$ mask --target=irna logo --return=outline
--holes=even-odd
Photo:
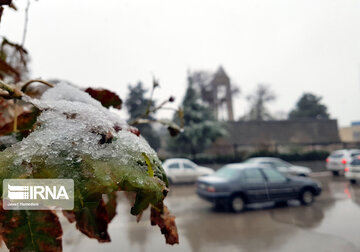
[[[74,206],[74,181],[71,179],[5,179],[3,182],[3,208],[6,210],[47,210],[51,209],[62,210],[72,210]]]
[[[9,184],[8,185],[8,195],[9,199],[36,199],[44,199],[48,200],[50,196],[53,200],[63,199],[69,199],[69,197],[64,186],[52,186],[52,188],[49,186],[13,186]]]

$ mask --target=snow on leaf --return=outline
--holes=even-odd
[[[101,242],[109,241],[110,237],[107,233],[107,226],[115,214],[116,203],[113,199],[105,204],[102,198],[103,194],[111,195],[116,191],[122,190],[136,193],[135,202],[131,209],[131,214],[137,215],[150,205],[155,206],[161,204],[168,191],[168,181],[157,154],[149,145],[143,137],[133,134],[126,123],[95,100],[88,94],[74,87],[64,83],[59,83],[53,88],[48,89],[39,100],[25,96],[24,100],[31,103],[42,111],[37,120],[37,128],[21,141],[0,152],[0,179],[21,178],[69,178],[74,180],[75,190],[75,199],[73,212],[65,211],[64,213],[70,221],[75,221],[79,230],[92,238],[96,238]],[[149,171],[154,175],[149,177]],[[3,191],[0,186],[0,196]]]

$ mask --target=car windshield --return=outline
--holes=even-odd
[[[238,172],[238,170],[234,168],[228,167],[223,167],[216,171],[214,175],[217,176],[221,177],[230,178],[234,177]]]
[[[278,167],[284,167],[288,168],[292,166],[291,164],[285,161],[281,161],[283,160],[280,161],[276,164],[278,164]]]
[[[259,162],[259,159],[251,158],[249,160],[248,158],[245,162],[244,160],[244,163],[255,163]]]

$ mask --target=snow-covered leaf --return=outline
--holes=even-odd
[[[75,87],[62,83],[60,83],[53,88],[48,89],[39,100],[28,97],[23,98],[38,108],[43,111],[37,119],[37,127],[29,136],[0,153],[0,179],[21,178],[68,178],[74,180],[75,192],[75,205],[73,211],[64,213],[70,221],[75,221],[78,228],[85,234],[102,242],[111,240],[106,231],[107,225],[115,214],[116,205],[113,200],[107,205],[102,198],[103,194],[110,195],[119,190],[137,193],[135,202],[131,209],[132,215],[138,215],[150,205],[155,206],[161,204],[168,191],[168,183],[167,178],[155,151],[150,147],[144,138],[133,133],[127,124],[116,115],[112,113],[89,95]],[[5,240],[6,245],[10,244],[11,240]],[[3,190],[0,186],[0,194]]]

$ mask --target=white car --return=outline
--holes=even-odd
[[[326,160],[326,168],[332,172],[334,176],[338,176],[340,172],[343,172],[346,166],[351,162],[352,158],[358,155],[360,155],[360,150],[358,149],[344,149],[340,150],[337,150],[331,153],[330,155]]]
[[[293,165],[283,160],[278,158],[266,157],[259,157],[255,158],[251,158],[245,161],[245,163],[253,163],[267,165],[278,170],[279,171],[283,173],[291,175],[304,176],[309,176],[309,175],[312,171],[310,168],[306,167]]]
[[[179,158],[175,158],[171,159],[168,159],[163,162],[163,167],[165,171],[168,178],[170,184],[174,183],[195,182],[196,181],[198,177],[211,174],[215,171],[214,170],[206,167],[199,166],[187,159]]]
[[[355,156],[345,168],[344,170],[345,172],[345,177],[350,180],[351,183],[354,184],[358,182],[356,181],[360,181],[360,156]]]

